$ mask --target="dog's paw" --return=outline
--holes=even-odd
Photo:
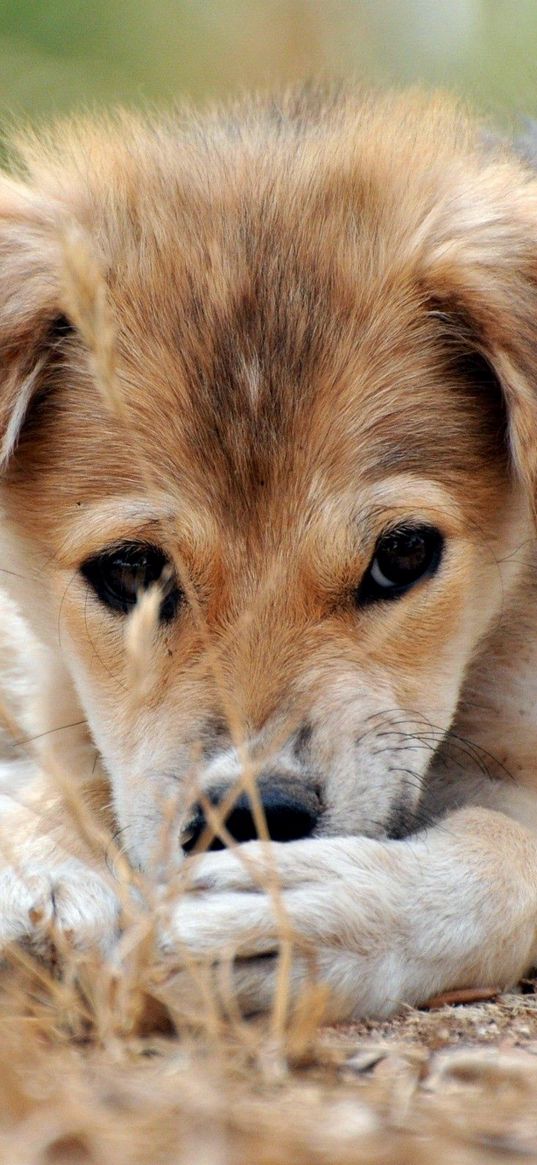
[[[535,838],[516,822],[493,810],[462,809],[425,832],[401,841],[343,838],[308,839],[286,844],[257,842],[188,860],[182,874],[183,892],[163,918],[162,942],[180,987],[187,994],[201,964],[213,972],[220,964],[229,1000],[234,995],[246,1013],[267,1010],[277,994],[282,999],[282,974],[287,972],[291,999],[298,997],[307,981],[324,982],[330,994],[326,1018],[387,1017],[403,1004],[418,1004],[437,994],[458,988],[509,987],[537,959]]]
[[[118,935],[120,908],[118,898],[102,876],[76,859],[68,858],[49,868],[35,863],[17,871],[13,868],[4,869],[0,874],[0,954],[10,943],[23,942],[37,954],[45,956],[54,948],[81,950],[98,949],[105,954],[110,950]]]
[[[186,996],[192,992],[197,966],[220,965],[232,979],[233,992],[245,1015],[270,1009],[277,989],[282,944],[290,944],[292,958],[289,981],[290,997],[296,999],[307,983],[325,983],[328,995],[326,1015],[331,1018],[391,1014],[405,998],[410,953],[406,948],[405,918],[410,865],[392,845],[368,839],[318,839],[286,844],[252,842],[233,850],[204,855],[187,863],[184,874],[186,889],[165,916],[160,941],[175,976],[175,987]]]

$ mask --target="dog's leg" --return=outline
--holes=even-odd
[[[0,953],[7,943],[23,940],[39,954],[48,951],[52,942],[62,939],[78,949],[96,947],[106,951],[111,947],[118,932],[120,905],[112,878],[95,846],[85,843],[68,808],[45,775],[37,774],[21,795],[24,803],[6,794],[0,794]]]
[[[107,949],[117,933],[119,904],[97,835],[88,822],[88,837],[84,837],[76,817],[76,803],[82,808],[88,799],[95,801],[101,779],[93,770],[94,750],[72,744],[69,752],[64,746],[64,734],[59,734],[60,754],[66,753],[65,780],[72,780],[73,812],[53,775],[46,772],[40,761],[40,753],[52,755],[56,734],[49,731],[48,709],[43,707],[51,686],[50,661],[46,652],[36,640],[14,603],[0,592],[0,658],[2,662],[0,693],[0,952],[9,942],[23,940],[38,951],[48,950],[52,936],[66,935],[78,947],[98,946]],[[76,760],[92,775],[82,782],[84,796],[74,792],[78,779]],[[56,705],[60,702],[56,687]]]
[[[277,973],[276,959],[282,936],[282,917],[295,935],[292,987],[294,996],[313,973],[331,988],[330,1018],[391,1015],[403,1003],[416,1004],[443,990],[477,986],[505,987],[515,982],[537,956],[537,839],[505,814],[475,807],[457,812],[426,832],[401,841],[380,841],[362,838],[310,839],[288,844],[252,842],[237,849],[195,858],[184,871],[192,891],[175,905],[165,924],[164,946],[173,961],[181,947],[199,959],[235,958],[236,986],[244,1009],[251,1012],[270,1007]],[[279,900],[268,890],[272,870],[278,872]],[[186,991],[187,971],[180,973],[178,983]]]

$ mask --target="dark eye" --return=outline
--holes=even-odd
[[[91,557],[81,566],[81,572],[100,600],[111,609],[126,614],[133,609],[139,593],[147,589],[151,584],[161,580],[163,593],[160,615],[161,620],[168,621],[174,616],[181,598],[181,592],[174,577],[169,561],[160,549],[142,544],[128,543]]]
[[[357,592],[357,600],[362,605],[376,601],[399,598],[419,580],[432,575],[438,567],[441,559],[443,546],[443,537],[437,529],[430,526],[401,526],[386,532],[378,538],[374,556]]]

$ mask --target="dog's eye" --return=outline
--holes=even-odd
[[[362,605],[376,601],[397,598],[402,595],[421,579],[431,576],[438,568],[442,555],[443,537],[435,527],[421,525],[419,526],[401,526],[386,532],[378,538],[374,556],[357,592],[357,601]]]
[[[110,608],[125,614],[132,610],[139,594],[148,588],[151,584],[161,580],[163,593],[160,615],[161,620],[168,621],[174,616],[181,598],[181,592],[176,583],[170,563],[162,551],[154,547],[138,544],[126,544],[104,552],[89,558],[81,567],[82,575],[92,587],[99,599]]]

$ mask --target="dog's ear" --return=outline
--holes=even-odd
[[[537,176],[503,157],[485,162],[457,192],[453,191],[435,219],[422,255],[426,268],[426,296],[432,312],[438,317],[455,358],[461,358],[461,366],[476,370],[483,384],[503,399],[509,454],[513,469],[524,486],[533,511],[537,516]]]
[[[33,398],[40,388],[43,372],[60,338],[70,326],[61,307],[61,242],[57,211],[53,202],[41,198],[21,182],[3,175],[0,179],[0,474],[6,465],[15,447],[25,418]]]

